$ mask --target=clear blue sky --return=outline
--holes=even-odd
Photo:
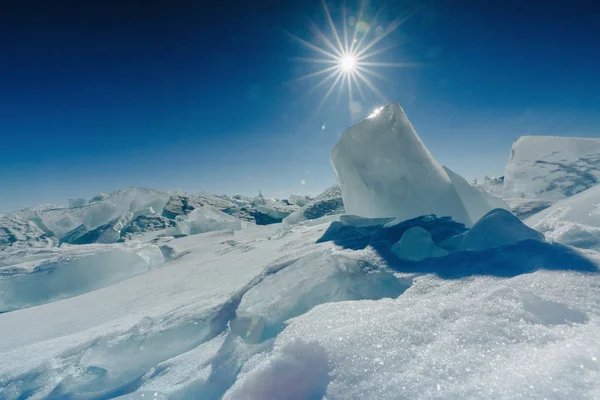
[[[65,203],[67,198],[86,197],[127,186],[250,194],[285,196],[292,192],[317,194],[335,181],[328,155],[343,130],[354,123],[345,93],[334,93],[319,112],[316,107],[328,87],[309,92],[319,79],[288,83],[312,68],[292,58],[315,55],[282,33],[282,28],[310,41],[315,40],[307,22],[310,18],[325,31],[327,27],[320,1],[130,1],[8,1],[1,2],[0,18],[0,212],[48,202]],[[381,55],[381,60],[420,62],[417,68],[378,68],[390,81],[374,80],[387,99],[400,102],[422,138],[438,160],[468,178],[502,174],[512,141],[523,133],[600,137],[600,6],[590,1],[518,1],[440,0],[421,3],[418,12],[379,44],[403,44]],[[406,11],[406,1],[387,1],[377,23],[384,27]],[[372,0],[363,17],[369,21],[384,2]],[[340,2],[329,1],[333,17],[341,27]],[[383,100],[368,95],[363,104],[364,110],[383,104]],[[356,16],[360,4],[348,1],[348,16]]]

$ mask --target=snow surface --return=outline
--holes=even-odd
[[[525,220],[528,225],[545,234],[548,239],[580,248],[593,249],[600,250],[600,186],[595,186],[572,197],[557,202],[552,206],[532,216]]]
[[[347,213],[364,217],[396,217],[402,220],[413,218],[421,215],[432,214],[450,217],[469,226],[472,222],[452,182],[442,167],[434,158],[418,136],[401,107],[395,102],[386,106],[373,118],[368,118],[345,131],[331,153],[331,160],[338,182],[342,189],[344,206]]]
[[[545,136],[523,136],[516,140],[513,144],[509,161],[505,169],[504,188],[503,197],[510,198],[526,198],[548,200],[559,200],[569,197],[600,183],[600,139]]]
[[[452,221],[427,217],[388,228],[353,219],[357,226],[340,224],[344,229],[329,231],[329,224],[291,226],[280,232],[281,225],[252,226],[240,231],[211,232],[177,239],[162,237],[156,241],[167,261],[129,279],[73,297],[0,315],[3,330],[0,345],[0,398],[89,398],[238,399],[289,399],[414,398],[511,398],[544,396],[548,398],[595,398],[600,392],[600,308],[597,301],[600,277],[597,273],[598,253],[579,253],[562,246],[533,241],[480,252],[453,252],[448,256],[407,263],[389,256],[376,245],[353,249],[358,232],[371,242],[401,234],[417,223],[424,225],[435,241],[456,234],[458,226]],[[70,246],[74,249],[109,248],[122,245]],[[336,234],[321,242],[328,231]]]
[[[75,200],[71,209],[43,205],[0,217],[0,399],[246,399],[489,399],[600,399],[600,186],[593,187],[528,218],[526,226],[501,203],[434,161],[397,104],[392,104],[345,133],[331,155],[340,183],[298,209],[299,201],[223,196],[131,189],[98,195],[87,204]],[[539,188],[569,194],[557,176],[572,178],[572,164],[564,163]],[[113,231],[126,243],[68,245],[57,238],[104,237]],[[516,205],[534,213],[530,198]]]

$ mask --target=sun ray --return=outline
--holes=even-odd
[[[354,54],[355,47],[354,46],[357,41],[357,35],[358,33],[357,24],[362,18],[364,11],[366,0],[362,0],[361,3],[354,27],[354,31],[349,50],[350,54]]]
[[[357,66],[358,71],[365,73],[378,78],[387,82],[393,83],[394,81],[389,78],[382,75],[378,73],[367,68],[365,68],[361,66]]]
[[[316,25],[313,21],[309,21],[309,29],[321,39],[335,54],[339,57],[343,56],[343,54],[319,28]]]
[[[400,43],[389,44],[381,42],[386,39],[409,18],[411,14],[401,19],[396,19],[383,30],[377,24],[385,7],[378,8],[370,24],[366,22],[365,14],[368,0],[361,0],[360,8],[353,29],[349,27],[353,21],[348,21],[348,9],[345,3],[333,15],[326,0],[321,0],[326,19],[325,30],[320,29],[314,22],[309,20],[309,27],[315,38],[314,44],[288,32],[283,31],[295,41],[308,48],[318,53],[315,57],[298,57],[293,60],[323,66],[317,70],[295,79],[291,82],[296,82],[316,77],[319,82],[310,89],[309,93],[323,86],[327,87],[325,95],[320,100],[317,109],[317,113],[331,97],[334,91],[338,89],[337,102],[348,92],[348,105],[354,119],[364,106],[372,100],[371,92],[382,100],[387,98],[374,82],[378,79],[388,82],[395,82],[377,71],[377,67],[415,67],[421,64],[405,62],[378,61],[377,56],[399,46]],[[342,26],[338,28],[334,22],[333,16],[341,16]],[[407,40],[401,40],[402,45]]]
[[[391,45],[375,50],[369,53],[358,56],[357,54],[357,60],[362,62],[362,60],[366,60],[376,55],[381,54],[398,47],[403,44],[404,44],[404,42],[402,43],[395,43]]]
[[[360,72],[357,71],[356,76],[362,80],[375,94],[381,98],[381,100],[385,100],[385,95],[366,77]]]
[[[334,23],[332,18],[325,0],[322,0],[322,4],[324,8],[327,20],[328,20],[330,27],[331,28],[337,43],[340,49],[343,49],[343,45],[341,41]]]
[[[352,54],[349,49],[348,41],[347,28],[347,22],[346,9],[345,4],[342,10],[342,22],[343,28],[344,46],[344,50],[345,50],[347,54]]]
[[[305,46],[335,60],[338,57],[334,54],[330,53],[323,49],[291,33],[284,30],[283,32],[288,36],[293,39]]]
[[[325,96],[318,105],[317,110],[321,110],[321,109],[335,88],[342,77],[344,75],[340,74],[338,74],[335,80],[330,87]]]
[[[349,75],[348,73],[344,73],[343,75],[342,73],[342,79],[340,83],[340,87],[341,89],[344,88],[346,81]],[[338,93],[337,100],[338,104],[342,96],[343,90],[339,90]]]
[[[416,11],[416,10],[408,14],[403,18],[397,19],[390,24],[389,24],[384,33],[376,37],[370,42],[357,52],[357,56],[359,57],[386,37],[396,30],[399,27],[407,21]]]
[[[379,14],[382,12],[383,8],[382,6],[376,13],[374,17],[372,18],[371,22],[368,26],[366,31],[360,39],[357,44],[354,50],[354,54],[359,55],[361,51],[361,47],[363,44],[366,38],[368,37],[372,27],[376,24]],[[358,25],[358,20],[357,23]]]
[[[423,65],[422,63],[400,62],[361,62],[357,64],[364,67],[366,66],[379,67],[398,67],[402,68],[413,67],[419,67]]]
[[[303,57],[291,57],[290,60],[302,62],[312,63],[329,64],[335,64],[335,65],[339,64],[339,60],[329,60],[317,58]]]
[[[351,77],[356,87],[362,102],[365,102],[366,98],[357,77],[353,74]]]
[[[314,77],[324,74],[330,71],[336,70],[336,74],[339,67],[338,65],[334,65],[334,66],[322,69],[318,71],[308,74],[302,76],[288,81],[288,83],[293,83],[305,80]]]

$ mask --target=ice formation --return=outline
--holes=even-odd
[[[503,197],[510,198],[526,198],[548,200],[559,200],[576,194],[600,183],[600,139],[545,136],[522,136],[513,143],[509,161],[505,169],[504,188]]]
[[[459,195],[467,211],[472,222],[475,223],[488,212],[494,209],[499,208],[509,210],[508,205],[501,200],[488,194],[484,191],[468,183],[463,177],[446,167],[444,167],[445,172],[446,172]]]
[[[533,240],[544,241],[544,236],[537,231],[528,227],[518,218],[510,212],[503,209],[494,209],[488,213],[476,223],[466,235],[462,242],[461,248],[465,250],[479,251],[499,247],[506,246],[526,240]]]
[[[310,201],[301,208],[292,213],[283,220],[286,225],[292,225],[307,220],[312,220],[331,215],[341,214],[345,212],[341,189],[339,185],[334,185],[325,190],[325,191]]]
[[[367,217],[396,217],[402,221],[422,215],[433,214],[441,216],[449,216],[458,221],[470,226],[472,222],[458,193],[448,175],[427,149],[408,120],[402,108],[396,103],[391,103],[382,109],[376,117],[366,119],[345,131],[331,153],[331,160],[338,182],[342,189],[344,205],[347,213]]]
[[[600,184],[569,198],[557,202],[552,206],[532,216],[525,220],[526,224],[545,234],[548,239],[577,247],[600,250]]]
[[[421,227],[417,226],[409,229],[405,232],[400,240],[392,246],[391,250],[399,258],[412,261],[420,261],[423,259],[433,257],[440,257],[448,254],[448,251],[445,250],[436,246],[432,239],[431,235],[428,231]]]
[[[38,305],[74,296],[113,284],[144,272],[164,261],[161,251],[156,246],[150,245],[111,248],[104,247],[76,248],[71,251],[57,251],[55,256],[47,259],[42,262],[32,262],[13,266],[9,268],[0,269],[0,313]]]
[[[185,218],[181,219],[178,225],[182,234],[189,235],[193,235],[201,233],[222,230],[237,230],[242,229],[242,223],[239,219],[224,213],[211,206],[201,206],[190,212]]]

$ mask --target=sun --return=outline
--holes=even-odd
[[[340,66],[343,71],[348,72],[355,70],[356,64],[356,58],[351,55],[347,55],[340,58],[339,63]]]
[[[283,32],[293,39],[316,53],[317,57],[307,58],[295,58],[296,61],[308,62],[317,65],[324,65],[324,67],[316,71],[292,80],[294,82],[316,77],[322,77],[313,90],[329,83],[329,88],[318,106],[317,111],[321,108],[337,87],[340,95],[346,89],[348,93],[350,110],[354,114],[354,102],[355,91],[361,98],[363,103],[366,103],[364,91],[365,87],[376,94],[382,101],[387,99],[371,79],[375,78],[388,80],[374,69],[381,67],[411,67],[419,64],[406,62],[385,62],[377,61],[376,57],[396,46],[376,47],[412,15],[416,10],[408,10],[403,18],[398,18],[384,28],[377,22],[377,16],[381,14],[381,9],[370,22],[364,17],[367,0],[363,0],[356,17],[352,16],[348,17],[346,8],[342,8],[342,24],[341,35],[337,28],[325,0],[321,0],[332,36],[328,36],[311,21],[310,26],[317,39],[314,43],[286,31]]]

